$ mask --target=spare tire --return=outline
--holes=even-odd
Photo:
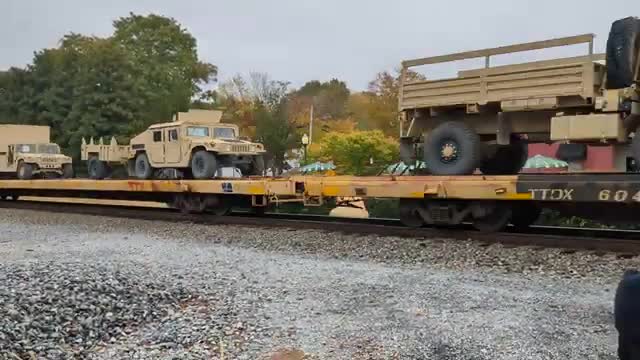
[[[640,61],[640,20],[636,17],[629,17],[615,21],[612,25],[607,42],[606,54],[607,72],[607,89],[617,89],[629,87],[636,78],[636,71],[638,71],[638,61]]]
[[[472,174],[480,164],[482,151],[480,138],[474,129],[462,122],[458,121],[450,121],[441,124],[431,131],[428,135],[425,141],[423,151],[423,157],[427,170],[434,175],[463,175]]]

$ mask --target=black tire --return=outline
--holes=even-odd
[[[480,167],[481,173],[488,175],[511,175],[519,173],[519,172],[525,164],[528,158],[528,144],[520,140],[512,140],[513,142],[509,145],[492,145],[497,147],[494,155],[484,160]]]
[[[199,150],[192,155],[191,163],[190,166],[192,174],[195,179],[210,179],[214,177],[216,173],[217,169],[217,161],[214,154],[210,152],[203,150]]]
[[[100,161],[97,157],[90,157],[87,163],[88,172],[90,179],[103,179],[107,177],[107,169],[104,162]]]
[[[73,164],[63,164],[62,173],[62,177],[66,179],[73,178],[74,176],[74,171],[72,165]]]
[[[252,158],[251,170],[250,175],[260,176],[264,176],[265,166],[264,157],[261,155],[257,155]]]
[[[409,166],[416,164],[416,154],[415,145],[412,141],[412,139],[401,139],[399,149],[400,160],[406,165]]]
[[[136,156],[135,163],[135,169],[134,173],[137,178],[145,180],[151,178],[154,171],[150,164],[146,153],[141,153]]]
[[[27,180],[32,179],[33,175],[33,166],[30,164],[21,161],[18,165],[17,172],[17,177],[22,180]]]
[[[607,88],[612,89],[618,89],[628,87],[633,83],[638,67],[638,62],[640,58],[640,19],[633,17],[628,17],[616,21],[612,24],[607,43],[606,53],[607,75]]]
[[[514,205],[512,209],[511,224],[518,230],[524,230],[528,228],[536,222],[540,216],[542,209],[534,204],[524,203]]]
[[[431,131],[425,140],[423,152],[423,157],[427,170],[434,175],[463,175],[472,174],[480,164],[481,154],[481,142],[480,138],[474,129],[463,123],[458,121],[449,121],[441,124]],[[445,151],[451,151],[452,153],[446,155]]]

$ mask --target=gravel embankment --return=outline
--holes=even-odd
[[[179,224],[0,209],[0,359],[64,359],[69,357],[99,359],[302,359],[302,351],[310,359],[615,359],[616,334],[612,321],[611,307],[616,282],[624,268],[640,267],[640,260],[545,249],[485,247],[471,241],[350,236],[312,231]],[[287,356],[272,356],[283,349],[296,349]]]

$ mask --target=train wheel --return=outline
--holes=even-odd
[[[496,204],[485,210],[485,215],[473,218],[473,227],[482,232],[498,232],[506,228],[510,221],[513,213],[511,207],[505,204]]]
[[[255,216],[264,216],[266,212],[266,207],[262,206],[258,207],[259,206],[255,206],[250,208],[250,213]]]
[[[511,223],[516,229],[521,230],[526,229],[536,222],[539,217],[541,213],[541,208],[533,204],[525,203],[523,204],[516,204],[513,208],[512,212]]]
[[[409,199],[401,199],[399,206],[399,214],[401,222],[406,226],[414,228],[418,228],[425,225],[425,221],[420,214],[419,209],[423,207],[421,200]]]

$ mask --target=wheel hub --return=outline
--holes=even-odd
[[[458,147],[456,143],[452,141],[448,141],[444,143],[443,143],[441,147],[440,154],[441,161],[446,162],[444,163],[449,163],[454,161],[457,160],[459,149],[458,151]]]

